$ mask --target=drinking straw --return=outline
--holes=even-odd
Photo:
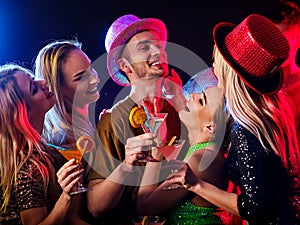
[[[176,138],[176,136],[173,136],[167,145],[167,146],[171,146],[175,140]]]

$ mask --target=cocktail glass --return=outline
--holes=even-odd
[[[161,125],[165,120],[168,114],[169,113],[151,113],[147,112],[147,119],[145,123],[141,125],[145,133],[153,133],[153,134],[157,132]],[[151,145],[145,153],[143,158],[138,160],[140,162],[156,162],[160,161],[156,159],[152,156],[152,148]]]
[[[167,161],[174,160],[176,159],[179,154],[182,147],[185,142],[185,140],[184,139],[180,139],[178,140],[174,140],[174,142],[170,144],[169,143],[171,142],[163,142],[159,147],[158,145],[158,150],[160,151]]]
[[[174,160],[176,160],[181,150],[183,145],[184,145],[185,141],[184,139],[180,139],[178,140],[174,140],[171,144],[170,140],[169,142],[165,142],[158,146],[158,150],[160,151],[167,161]],[[173,189],[184,188],[184,186],[180,184],[175,184],[175,183],[163,188],[163,190],[169,190]],[[171,173],[175,173],[179,171],[175,169],[171,169]]]
[[[84,152],[82,152],[78,149],[66,149],[60,148],[59,151],[67,160],[70,160],[74,158],[76,163],[78,164],[81,163]],[[84,185],[80,182],[78,182],[77,186],[77,190],[70,192],[70,195],[73,195],[81,193],[92,190],[92,188],[88,188],[83,186]],[[85,145],[85,147],[84,150],[86,147]]]

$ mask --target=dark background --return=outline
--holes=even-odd
[[[211,64],[211,56],[213,44],[212,37],[212,31],[215,24],[222,21],[226,21],[234,23],[239,23],[245,17],[251,13],[256,13],[269,5],[272,0],[223,1],[220,3],[215,0],[201,1],[184,0],[180,1],[166,1],[118,0],[97,1],[95,0],[49,0],[45,1],[41,0],[28,1],[8,0],[0,0],[0,63],[12,62],[17,62],[26,67],[31,69],[33,60],[40,48],[51,40],[57,39],[77,37],[83,44],[83,49],[93,62],[100,57],[105,58],[104,40],[107,31],[112,22],[120,16],[127,14],[134,14],[141,18],[153,17],[161,19],[166,25],[168,29],[168,41],[184,47],[190,50],[200,57],[209,65]],[[97,103],[96,111],[100,111],[104,108],[108,108],[112,105],[116,95],[122,89],[107,78],[106,66],[103,62],[98,70],[101,81],[100,90],[102,95]],[[184,83],[187,78],[183,76]]]

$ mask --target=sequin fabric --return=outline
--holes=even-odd
[[[0,225],[22,225],[20,214],[21,211],[37,207],[42,207],[46,206],[49,212],[51,211],[61,192],[61,189],[58,183],[50,181],[53,185],[48,190],[45,195],[43,181],[40,173],[37,167],[32,163],[34,162],[27,161],[23,166],[17,175],[17,179],[15,183],[14,188],[7,210],[4,214],[0,215]],[[51,154],[54,160],[54,166],[56,170],[61,167],[65,160],[56,150],[51,149]],[[2,197],[3,191],[0,187],[0,193]],[[2,205],[2,198],[1,200],[0,200]]]
[[[189,201],[188,200],[185,200],[178,202],[175,206],[170,209],[166,215],[167,220],[165,225],[216,225],[220,224],[225,225],[230,224],[230,214],[227,212],[223,210],[218,208],[214,208],[200,207],[193,204]]]
[[[14,187],[15,189],[12,195],[9,205],[8,211],[2,216],[0,220],[1,224],[22,224],[19,213],[24,210],[37,207],[41,207],[46,205],[46,200],[44,194],[43,184],[41,176],[35,165],[31,161],[23,166],[22,170],[18,173],[16,182]]]
[[[234,183],[240,187],[241,193],[238,197],[238,209],[240,214],[243,219],[247,220],[250,225],[263,225],[267,224],[278,225],[295,225],[300,224],[299,220],[296,219],[296,212],[292,205],[292,179],[283,165],[279,156],[272,152],[266,153],[258,140],[253,134],[237,123],[235,123],[231,134],[232,142],[232,146],[227,158],[225,167],[229,179]]]
[[[299,189],[295,191],[295,194],[293,198],[293,206],[295,207],[297,215],[297,218],[300,219],[300,191]]]

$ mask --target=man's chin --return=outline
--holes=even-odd
[[[159,77],[167,77],[169,73],[169,70],[160,70],[162,71],[157,71],[157,72],[152,74],[152,76]]]

